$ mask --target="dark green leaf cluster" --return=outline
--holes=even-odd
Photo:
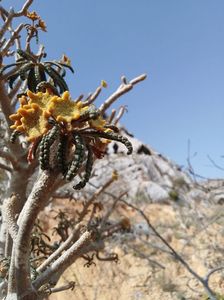
[[[67,84],[63,78],[66,74],[65,68],[69,68],[74,74],[74,71],[72,67],[64,63],[56,61],[48,61],[42,62],[32,54],[20,49],[16,51],[20,57],[15,63],[11,64],[5,66],[0,69],[0,76],[4,74],[5,70],[12,67],[16,67],[12,71],[7,78],[10,88],[13,89],[14,84],[19,78],[23,81],[27,80],[27,86],[30,91],[35,92],[42,91],[47,86],[52,88],[55,94],[62,93],[65,91],[69,90]]]

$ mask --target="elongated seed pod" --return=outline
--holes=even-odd
[[[47,170],[49,167],[49,157],[50,153],[49,155],[50,150],[47,146],[46,140],[46,136],[47,135],[43,136],[39,145],[40,152],[39,154],[39,158],[40,168],[43,170]]]
[[[27,74],[26,74],[30,69],[34,67],[34,63],[30,62],[29,62],[25,64],[18,70],[19,75],[21,79],[21,80],[25,80],[27,78]]]
[[[90,179],[93,166],[93,154],[92,150],[90,146],[86,146],[88,151],[88,154],[85,169],[85,173],[82,180],[76,185],[72,187],[75,188],[73,189],[79,190],[85,187],[86,184],[89,180]]]
[[[67,152],[68,140],[68,136],[63,134],[60,134],[60,138],[57,151],[57,161],[59,170],[61,171],[63,175],[65,174],[67,170],[66,159]]]
[[[40,147],[39,145],[40,151],[39,160],[41,169],[44,170],[50,169],[49,168],[50,150],[51,145],[52,145],[57,138],[59,134],[60,130],[60,128],[58,124],[55,124],[53,128],[45,135],[43,137],[40,143]]]
[[[52,129],[48,132],[47,137],[47,141],[50,147],[52,145],[55,140],[58,136],[60,132],[60,128],[58,124],[56,123],[55,123]]]
[[[104,128],[108,128],[112,130],[117,133],[119,132],[119,128],[115,125],[111,124],[108,124],[104,125]]]
[[[23,133],[16,130],[14,130],[11,135],[10,137],[10,141],[11,143],[15,143],[16,140],[18,136],[22,134]]]
[[[128,151],[127,154],[129,155],[133,152],[133,148],[131,143],[127,138],[117,134],[118,133],[110,132],[105,132],[94,130],[85,130],[87,131],[83,131],[82,134],[90,136],[94,136],[104,138],[110,140],[114,140],[120,142],[125,145]]]
[[[79,170],[82,165],[84,159],[85,153],[85,147],[83,143],[83,140],[79,134],[75,133],[73,135],[73,142],[75,145],[75,150],[73,159],[70,165],[66,174],[66,180],[71,181],[77,174]]]
[[[48,74],[53,80],[55,84],[59,86],[60,92],[61,93],[65,92],[63,91],[67,91],[69,90],[67,85],[62,76],[49,65],[47,64],[45,64],[45,70],[47,74],[48,72]]]

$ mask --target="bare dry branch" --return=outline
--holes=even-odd
[[[117,125],[119,121],[122,117],[125,111],[126,113],[127,111],[127,107],[125,106],[121,106],[115,119],[113,123],[115,125]]]
[[[90,244],[92,239],[92,232],[88,231],[86,231],[86,232],[82,234],[80,238],[66,251],[44,272],[33,282],[34,288],[38,288],[44,284],[44,283],[48,282],[51,277],[60,270],[64,270],[79,257],[82,253],[82,249],[86,246]]]
[[[15,16],[13,17],[19,17],[26,14],[28,9],[31,5],[33,2],[33,0],[27,0],[24,4],[21,10],[13,15]]]
[[[162,269],[165,269],[165,266],[164,266],[158,262],[149,258],[148,255],[147,255],[144,253],[140,251],[135,247],[129,244],[128,243],[128,247],[134,251],[136,253],[142,258],[145,259],[154,267],[156,266]]]
[[[216,272],[223,270],[224,270],[224,266],[219,266],[221,267],[217,267],[209,271],[205,278],[205,280],[207,283],[208,285],[209,281],[209,280],[211,276],[212,275]]]
[[[118,201],[120,201],[126,194],[127,196],[127,191],[124,191],[126,192],[122,192],[118,197],[117,196],[113,202],[112,206],[110,207],[105,215],[102,220],[100,227],[100,231],[104,228],[105,224],[110,216],[114,210],[116,206]]]
[[[8,95],[11,100],[11,103],[13,107],[14,107],[18,100],[17,98],[15,99],[14,99],[17,94],[19,90],[22,85],[22,80],[18,80],[15,85],[13,89],[12,89]]]
[[[9,128],[11,124],[11,121],[9,119],[9,114],[10,116],[13,112],[13,110],[11,106],[11,100],[9,99],[7,91],[6,92],[4,84],[1,80],[0,83],[0,91],[1,97],[0,102],[2,111],[5,117],[6,121],[8,125]]]
[[[194,271],[190,265],[186,262],[180,254],[178,254],[176,250],[164,239],[151,223],[149,220],[149,219],[142,210],[135,206],[122,199],[119,200],[135,210],[141,215],[148,225],[148,226],[154,233],[167,247],[171,252],[172,256],[183,265],[188,272],[202,284],[205,290],[209,296],[211,300],[217,300],[216,297],[215,293],[209,286],[207,281]]]
[[[208,155],[207,156],[209,160],[213,165],[214,166],[218,169],[224,171],[224,168],[220,166]]]
[[[72,281],[67,284],[63,285],[59,287],[52,288],[50,289],[51,293],[54,293],[64,291],[69,289],[73,290],[75,287],[75,282]]]
[[[147,75],[145,74],[143,74],[133,79],[128,83],[124,83],[127,81],[124,81],[124,77],[122,77],[122,83],[114,93],[107,99],[105,101],[100,107],[99,110],[101,112],[102,116],[104,112],[120,97],[124,94],[130,91],[134,86],[136,84],[146,79]]]
[[[83,209],[79,215],[78,222],[81,222],[88,212],[88,211],[89,208],[92,204],[99,196],[101,194],[116,180],[114,176],[112,176],[104,185],[97,189],[93,195],[85,204],[83,208]]]
[[[83,102],[83,106],[86,106],[92,104],[96,99],[99,95],[102,90],[102,86],[101,86],[97,87],[97,88],[93,94],[90,94],[86,100],[86,101]]]
[[[39,273],[44,271],[48,265],[50,265],[52,261],[53,261],[65,250],[70,246],[71,242],[78,238],[80,231],[80,229],[84,226],[80,223],[76,225],[75,228],[69,236],[66,241],[61,244],[58,249],[49,256],[37,269],[38,274]]]
[[[17,163],[13,156],[10,152],[7,152],[3,150],[0,150],[0,157],[4,158],[6,160],[11,163],[14,168],[16,168],[18,165],[18,161]]]
[[[9,49],[14,43],[17,38],[18,40],[19,34],[23,28],[25,26],[22,24],[20,24],[12,34],[11,38],[7,40],[7,41],[3,48],[2,49],[1,53],[0,54],[3,56],[5,56],[7,53]]]
[[[14,170],[12,168],[2,163],[0,163],[0,169],[1,169],[11,172]]]
[[[111,124],[116,114],[116,110],[114,109],[112,109],[111,114],[108,118],[107,121],[110,125]]]
[[[32,4],[33,0],[27,0],[20,11],[15,13],[12,9],[9,13],[8,12],[7,18],[4,23],[4,24],[1,29],[0,32],[0,38],[1,40],[3,36],[10,25],[11,22],[13,18],[23,16],[21,15],[26,15],[28,9],[31,4]]]

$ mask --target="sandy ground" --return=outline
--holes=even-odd
[[[80,300],[136,300],[140,299],[181,300],[187,299],[192,300],[207,299],[202,286],[190,273],[167,252],[167,248],[150,232],[145,229],[134,234],[127,234],[123,236],[118,236],[107,245],[107,250],[119,254],[119,263],[94,260],[96,265],[92,265],[88,268],[84,266],[85,260],[80,259],[71,266],[63,275],[58,285],[71,281],[75,281],[76,285],[74,289],[48,296],[50,300],[69,300],[73,299]],[[193,207],[182,207],[176,204],[149,204],[143,203],[142,208],[152,223],[162,235],[200,276],[205,276],[210,270],[223,264],[224,242],[224,207],[219,205],[206,205],[199,203]],[[210,278],[211,287],[219,294],[224,294],[224,271],[214,273]],[[125,213],[130,219],[133,227],[137,224],[142,224],[142,220],[137,213],[127,209]],[[57,204],[59,208],[66,207],[67,213],[72,212],[77,204],[68,205]]]

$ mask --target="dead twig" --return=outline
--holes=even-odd
[[[128,84],[124,76],[122,78],[122,83],[114,93],[110,96],[104,102],[100,107],[99,110],[102,116],[108,108],[120,97],[124,94],[130,91],[134,86],[136,84],[146,79],[147,75],[145,74],[144,74],[132,79]]]

